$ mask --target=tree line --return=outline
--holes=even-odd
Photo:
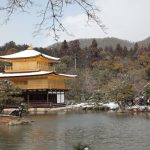
[[[112,46],[106,46],[105,48],[99,47],[96,40],[94,39],[89,47],[81,48],[80,46],[80,42],[77,40],[67,43],[67,41],[62,42],[60,49],[55,50],[55,54],[62,59],[62,63],[57,66],[57,71],[63,72],[74,73],[78,75],[74,82],[69,83],[73,86],[71,93],[70,91],[67,95],[69,99],[75,99],[79,101],[85,100],[93,100],[97,102],[111,101],[113,100],[117,101],[119,105],[123,105],[123,103],[131,100],[133,101],[136,97],[140,97],[141,95],[145,94],[146,99],[150,98],[148,92],[143,92],[147,89],[149,89],[150,73],[150,44],[146,47],[140,47],[136,42],[133,47],[128,48],[125,46],[123,47],[118,43],[114,49]]]
[[[43,53],[61,58],[61,63],[57,64],[56,68],[57,72],[75,74],[79,75],[75,80],[65,83],[70,85],[73,89],[65,96],[70,100],[82,101],[91,100],[96,102],[109,101],[116,100],[120,105],[120,102],[127,101],[135,99],[135,97],[145,94],[146,99],[149,99],[149,90],[150,72],[150,44],[146,47],[140,47],[137,42],[133,47],[128,48],[125,46],[123,47],[118,43],[114,49],[112,46],[105,46],[105,48],[99,47],[96,40],[94,39],[89,47],[81,48],[79,40],[75,40],[68,43],[65,39],[62,43],[59,49],[52,48],[54,49],[40,48],[33,48]],[[12,41],[0,47],[0,54],[8,54],[16,52],[25,49],[29,46],[25,44],[23,45],[17,45]]]

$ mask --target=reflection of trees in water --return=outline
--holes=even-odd
[[[21,144],[22,144],[24,140],[24,136],[23,136],[25,132],[24,127],[22,126],[1,126],[0,129],[0,149],[7,150],[15,149],[16,150],[20,150],[21,146]]]

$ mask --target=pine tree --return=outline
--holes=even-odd
[[[128,54],[128,50],[126,46],[124,46],[122,54],[123,57],[126,57]]]
[[[138,43],[135,43],[134,46],[133,51],[133,55],[134,57],[138,55],[139,53],[140,55],[139,47]]]
[[[150,51],[150,42],[148,45],[148,51]]]
[[[122,48],[120,44],[119,43],[116,45],[115,54],[117,56],[122,56]]]
[[[69,50],[68,44],[66,40],[64,40],[61,45],[60,50],[60,57],[67,55],[69,55],[69,51],[68,48]]]
[[[96,39],[93,39],[91,46],[91,47],[96,48],[97,48],[98,45]]]
[[[23,101],[23,98],[19,95],[21,95],[22,91],[16,87],[15,86],[13,83],[7,80],[0,80],[0,114],[6,106],[8,104],[12,104],[13,106],[13,104],[17,105]]]
[[[100,54],[99,56],[100,52],[97,46],[98,46],[97,42],[94,38],[91,45],[89,48],[89,55],[90,53],[89,61],[91,66],[93,62],[94,64],[94,62],[99,60],[99,58]]]
[[[73,64],[76,71],[76,68],[80,67],[82,65],[81,60],[82,62],[82,49],[80,48],[80,44],[79,40],[73,40],[75,41],[71,41],[69,44],[69,48],[70,54],[72,56]]]
[[[149,99],[150,97],[150,84],[148,83],[144,88],[144,92],[146,99]]]

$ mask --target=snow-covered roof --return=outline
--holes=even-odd
[[[71,78],[77,77],[77,75],[73,75],[65,74],[58,74],[58,75],[66,77],[73,77]]]
[[[32,49],[29,50],[30,49],[24,50],[23,51],[8,55],[0,56],[0,59],[12,59],[27,58],[39,56],[42,56],[48,59],[54,60],[58,61],[56,60],[60,60],[60,58],[53,57],[42,53]]]
[[[0,73],[0,78],[4,78],[17,77],[22,77],[31,76],[46,75],[52,74],[60,76],[68,77],[72,78],[77,76],[76,75],[72,75],[62,74],[58,74],[51,71],[39,71],[35,72],[29,72],[15,73]]]
[[[44,75],[53,73],[54,72],[44,71],[39,71],[35,72],[29,72],[15,73],[0,73],[0,78],[4,78],[7,77],[5,78],[10,77],[18,77],[29,76],[33,76]]]

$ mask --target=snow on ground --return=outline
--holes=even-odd
[[[135,106],[127,107],[128,110],[137,109],[141,111],[145,110],[146,108],[149,112],[150,108],[150,106],[142,105],[144,106],[137,105],[133,105]]]
[[[103,104],[103,106],[107,107],[112,110],[118,109],[119,107],[119,105],[113,102],[108,102],[110,103]]]
[[[75,108],[84,108],[82,109],[87,108],[94,108],[96,106],[95,103],[78,103],[80,104],[71,105]],[[119,108],[118,104],[117,104],[113,102],[108,102],[110,103],[104,103],[106,104],[100,103],[99,105],[103,107],[107,107],[112,110],[118,109]]]

